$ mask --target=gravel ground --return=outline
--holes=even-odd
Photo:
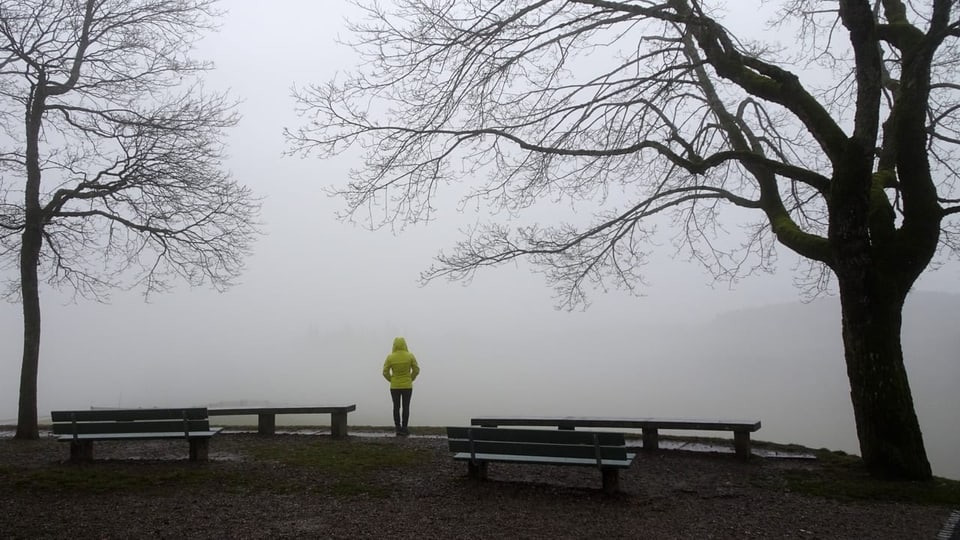
[[[631,468],[621,473],[621,494],[611,497],[602,495],[600,474],[591,468],[490,464],[488,482],[476,483],[467,478],[465,465],[451,460],[443,438],[352,437],[345,443],[335,443],[325,435],[278,435],[274,437],[227,433],[212,439],[209,463],[188,463],[183,441],[153,441],[95,444],[97,462],[79,467],[64,463],[69,448],[48,438],[27,443],[0,438],[0,538],[416,538],[420,539],[477,538],[822,539],[935,539],[952,513],[949,508],[887,503],[842,502],[790,492],[783,477],[791,471],[818,467],[813,461],[757,458],[745,463],[726,455],[672,451],[639,455]],[[419,452],[415,464],[373,471],[336,472],[321,468],[278,463],[256,457],[259,448],[280,444],[303,453],[323,444],[366,445],[399,445]],[[74,473],[91,471],[115,478],[124,476],[186,479],[159,481],[156,486],[90,488],[88,473],[81,488],[71,484]],[[54,479],[42,485],[38,478]]]

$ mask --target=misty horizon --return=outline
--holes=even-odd
[[[548,312],[524,329],[512,316],[457,328],[453,324],[430,326],[413,333],[388,324],[327,326],[307,317],[294,327],[259,318],[240,328],[216,324],[201,313],[183,314],[174,322],[165,305],[125,304],[126,320],[113,324],[114,338],[98,339],[97,314],[80,322],[66,312],[48,318],[41,366],[39,411],[42,418],[51,410],[96,407],[162,407],[244,402],[290,405],[357,404],[348,421],[355,425],[390,425],[390,398],[379,371],[395,335],[405,335],[424,372],[415,384],[411,426],[463,425],[476,415],[509,415],[726,418],[763,421],[754,439],[859,453],[840,336],[838,299],[830,297],[808,303],[783,303],[733,310],[697,321],[605,321],[601,324],[588,312]],[[960,461],[953,452],[960,442],[954,419],[960,400],[953,390],[960,376],[956,357],[938,351],[960,351],[960,338],[948,330],[960,314],[960,295],[919,292],[908,297],[903,334],[904,350],[918,413],[935,474],[960,479]],[[0,418],[13,423],[16,415],[16,377],[5,377]],[[7,358],[15,351],[9,310],[3,310]],[[98,369],[77,358],[96,356]]]

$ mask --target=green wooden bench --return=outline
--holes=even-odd
[[[208,409],[209,416],[235,416],[258,415],[258,433],[262,435],[271,435],[275,434],[276,414],[331,414],[331,436],[338,439],[347,437],[347,413],[357,410],[355,404],[347,405],[305,406],[277,407],[244,407],[212,408]]]
[[[663,418],[614,418],[592,417],[512,417],[478,417],[470,419],[472,425],[489,427],[504,426],[533,426],[556,427],[562,430],[572,430],[579,428],[642,429],[643,450],[656,450],[659,446],[659,430],[733,431],[735,453],[739,458],[746,459],[750,457],[750,433],[760,429],[762,423],[758,420],[730,420]]]
[[[93,442],[100,441],[167,439],[183,439],[189,442],[189,456],[191,461],[206,461],[208,457],[209,439],[223,428],[209,426],[207,408],[146,408],[142,409],[109,409],[52,411],[53,432],[58,441],[70,442],[70,459],[74,462],[93,460]]]
[[[601,471],[603,490],[607,494],[619,491],[619,470],[629,468],[636,454],[627,452],[623,433],[474,427],[447,427],[447,437],[454,460],[467,462],[469,477],[479,480],[487,479],[487,464],[491,462],[587,466],[596,467]]]

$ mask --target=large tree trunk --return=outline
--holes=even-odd
[[[42,239],[39,226],[27,227],[23,235],[20,265],[24,328],[23,350],[20,383],[18,420],[15,439],[39,439],[38,422],[37,395],[38,366],[41,331],[41,316],[38,281],[38,272],[39,255]]]
[[[837,278],[841,300],[843,341],[852,402],[862,458],[872,476],[893,479],[928,480],[933,476],[926,454],[904,363],[901,342],[902,310],[908,292],[935,252],[939,221],[935,199],[932,210],[919,219],[911,215],[911,236],[906,230],[896,231],[892,212],[885,196],[874,183],[872,168],[874,160],[874,147],[851,139],[846,158],[835,165],[835,174],[829,202],[830,212],[829,238],[832,254],[831,266]]]
[[[40,80],[34,88],[25,119],[26,141],[25,225],[20,252],[20,280],[24,321],[24,333],[17,430],[15,435],[16,439],[38,439],[37,387],[41,326],[38,271],[40,251],[42,246],[44,220],[39,198],[42,171],[40,165],[39,144],[43,112],[45,78],[41,76]]]
[[[931,468],[927,458],[904,363],[901,342],[901,325],[904,296],[890,291],[878,291],[841,281],[842,327],[845,355],[858,436],[863,460],[872,476],[894,479],[926,480],[932,477]]]

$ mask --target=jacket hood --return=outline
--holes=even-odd
[[[404,351],[408,351],[407,344],[404,337],[395,337],[393,344],[393,352]]]

